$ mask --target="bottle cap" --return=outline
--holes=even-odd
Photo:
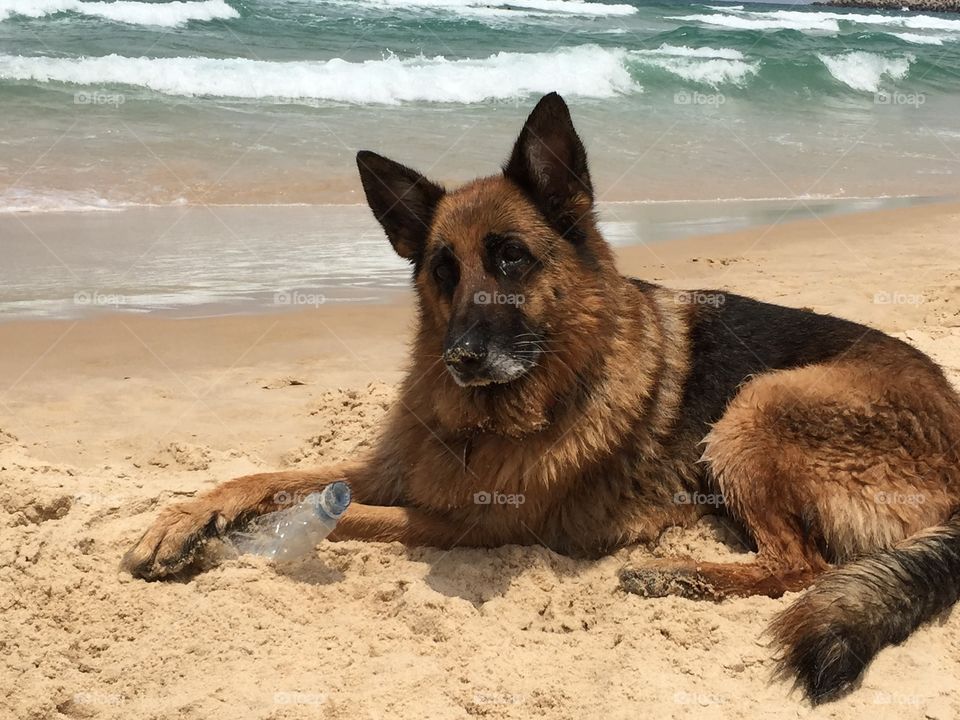
[[[345,512],[351,501],[351,488],[346,482],[338,481],[327,486],[320,494],[317,510],[322,512],[332,518],[337,519]]]

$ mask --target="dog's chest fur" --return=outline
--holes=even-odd
[[[685,310],[659,289],[632,298],[624,307],[598,365],[575,397],[547,410],[535,405],[528,410],[532,426],[542,417],[551,417],[544,426],[514,436],[497,431],[496,418],[473,416],[467,406],[462,413],[476,426],[450,428],[439,419],[428,393],[405,392],[401,410],[396,414],[393,437],[404,437],[405,495],[411,504],[456,518],[466,525],[481,524],[504,542],[530,540],[516,535],[536,534],[539,541],[555,547],[578,544],[576,527],[583,524],[596,539],[596,524],[586,520],[601,508],[609,514],[649,518],[652,504],[671,504],[674,493],[691,485],[696,457],[695,438],[678,458],[670,439],[679,416],[688,365]],[[511,428],[524,426],[523,399],[492,408],[509,418]],[[427,387],[442,387],[442,375],[420,381]]]

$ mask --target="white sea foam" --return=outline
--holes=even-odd
[[[905,33],[890,33],[891,35],[909,43],[915,44],[938,45],[942,45],[945,39],[950,39],[936,36],[903,32]]]
[[[204,0],[188,1],[174,0],[167,2],[141,2],[130,0],[118,0],[114,2],[93,2],[78,0],[0,0],[0,21],[16,16],[37,18],[69,12],[123,23],[169,27],[181,25],[191,20],[206,21],[239,17],[238,11],[222,0]]]
[[[855,22],[861,24],[888,24],[882,21],[890,21],[892,17],[876,14],[867,15],[852,13],[816,12],[805,12],[786,10],[779,10],[771,12],[758,12],[748,13],[752,17],[757,17],[775,21],[781,21],[785,23],[798,23],[802,22],[823,23]]]
[[[85,86],[137,86],[169,95],[256,98],[282,103],[310,103],[320,101],[394,104],[404,102],[434,102],[467,103],[524,97],[554,90],[572,96],[600,98],[641,91],[627,69],[628,51],[588,45],[541,53],[502,52],[483,59],[448,60],[442,57],[401,59],[393,57],[356,63],[338,59],[321,62],[273,62],[244,59],[182,58],[136,58],[113,55],[73,59],[0,55],[0,79],[66,83]]]
[[[336,59],[320,62],[275,62],[244,59],[184,58],[143,58],[114,55],[74,59],[0,55],[0,79],[41,82],[56,82],[97,88],[97,93],[79,92],[87,102],[96,97],[116,98],[115,104],[127,101],[121,86],[138,87],[169,95],[256,99],[276,103],[309,104],[336,102],[364,104],[393,104],[407,102],[470,103],[526,97],[553,90],[573,96],[603,98],[643,91],[629,69],[657,68],[686,81],[717,87],[729,83],[739,85],[759,71],[760,62],[748,60],[740,51],[730,48],[692,47],[664,44],[655,50],[630,50],[587,45],[540,53],[502,52],[483,59],[410,58],[402,59],[392,56],[360,63]]]
[[[735,49],[723,48],[675,46],[665,44],[656,50],[631,52],[632,59],[640,65],[656,67],[688,81],[709,85],[715,88],[723,84],[731,83],[740,86],[746,79],[759,71],[760,62],[747,62],[744,55]]]
[[[667,19],[689,22],[697,22],[731,29],[748,30],[778,30],[789,29],[803,31],[839,32],[839,26],[836,20],[818,17],[819,13],[796,13],[797,18],[776,17],[777,13],[759,13],[731,15],[730,14],[698,14],[682,16],[672,16]]]
[[[663,58],[645,58],[638,61],[642,64],[654,66],[671,73],[685,80],[708,85],[715,88],[728,83],[740,85],[749,77],[755,75],[759,70],[760,64],[720,59],[698,60],[665,57]]]
[[[883,79],[900,80],[908,74],[910,66],[915,58],[909,55],[896,59],[861,51],[853,51],[833,56],[821,54],[817,56],[836,80],[855,90],[874,93],[878,92]]]
[[[465,16],[491,19],[502,18],[506,19],[533,16],[541,17],[545,15],[604,17],[632,15],[637,12],[637,8],[628,4],[619,4],[592,2],[585,0],[359,0],[329,0],[342,5],[393,9],[449,12]]]
[[[15,188],[9,188],[0,192],[0,215],[15,213],[46,212],[78,212],[101,211],[118,211],[129,205],[122,203],[113,203],[90,191],[69,193],[65,191],[33,191]]]
[[[803,18],[809,18],[821,21],[835,21],[863,25],[899,27],[913,29],[923,29],[960,31],[960,20],[954,20],[925,15],[909,16],[886,15],[877,13],[851,13],[817,12],[812,13],[793,11],[776,11],[768,13],[760,12],[749,14],[753,16],[792,21],[797,21]]]
[[[666,56],[700,58],[717,58],[731,60],[743,60],[745,57],[742,52],[731,48],[719,48],[705,47],[693,48],[686,46],[676,46],[668,44],[662,44],[658,49],[646,51],[635,51],[639,54],[661,55]]]
[[[946,30],[956,32],[960,32],[960,20],[954,20],[930,16],[921,15],[899,18],[901,25],[906,28],[915,29]]]
[[[802,31],[839,32],[841,22],[862,25],[896,27],[921,30],[940,30],[960,32],[960,20],[948,19],[925,15],[909,16],[899,16],[869,13],[804,12],[787,10],[765,11],[743,11],[739,7],[707,6],[716,11],[716,14],[698,14],[672,17],[668,19],[696,22],[732,29],[755,30],[778,30],[789,29]]]

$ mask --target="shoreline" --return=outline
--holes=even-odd
[[[262,203],[250,202],[222,203],[200,202],[140,203],[122,203],[115,205],[78,205],[58,207],[0,207],[0,219],[6,216],[35,217],[50,215],[65,215],[95,213],[117,213],[140,210],[168,210],[210,208],[268,209],[311,208],[348,208],[367,207],[366,201],[359,200],[351,202],[282,202]],[[866,195],[817,194],[772,196],[702,197],[673,199],[652,198],[599,200],[605,205],[676,205],[742,203],[817,202],[840,202],[913,200],[924,202],[944,202],[956,197],[956,193],[941,195],[920,195],[905,193]],[[449,183],[452,188],[457,183]]]
[[[905,304],[876,302],[875,295],[886,293],[924,296],[924,287],[906,280],[899,281],[884,263],[890,259],[888,244],[898,243],[899,251],[929,260],[932,270],[950,274],[950,267],[960,268],[960,248],[948,254],[938,247],[923,247],[928,228],[960,219],[960,200],[844,214],[823,218],[754,226],[733,232],[692,236],[658,243],[615,246],[618,265],[624,275],[642,278],[679,291],[713,289],[749,294],[766,273],[764,266],[770,255],[796,266],[778,284],[764,283],[765,293],[752,293],[758,299],[842,315],[894,332],[924,324],[924,316],[935,309],[932,303]],[[119,341],[123,335],[149,334],[186,348],[210,331],[222,332],[228,338],[247,327],[253,332],[266,332],[272,327],[301,339],[317,328],[350,328],[351,336],[369,333],[386,342],[414,320],[414,301],[410,287],[395,288],[380,302],[330,302],[309,308],[290,305],[240,309],[227,305],[211,306],[221,311],[186,315],[170,312],[131,312],[100,308],[81,318],[8,317],[0,320],[0,345],[14,347],[18,338],[40,335],[47,339],[81,330],[59,369],[88,365],[103,352],[104,343]],[[830,264],[845,256],[858,265],[859,277],[844,285],[805,285],[800,278],[822,276]],[[9,352],[0,358],[0,374],[17,375],[8,362],[19,353]],[[213,365],[225,361],[209,349],[205,355]],[[128,351],[136,346],[131,337]],[[116,359],[114,345],[110,355]]]
[[[80,319],[119,309],[126,314],[179,317],[267,313],[304,307],[390,304],[409,287],[409,266],[394,254],[366,205],[307,206],[134,208],[117,213],[46,213],[30,216],[0,215],[0,236],[6,237],[8,262],[0,268],[0,324],[21,318]],[[950,199],[922,197],[900,197],[834,200],[726,201],[598,203],[600,230],[615,248],[648,245],[661,247],[693,238],[879,210],[938,206]]]

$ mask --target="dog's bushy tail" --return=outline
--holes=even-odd
[[[777,617],[770,628],[775,645],[779,646],[779,668],[782,676],[792,677],[813,703],[817,704],[841,696],[855,685],[869,662],[885,646],[902,642],[919,626],[955,604],[960,598],[960,515],[958,511],[945,523],[908,538],[892,548],[857,560],[824,575],[814,587]]]

